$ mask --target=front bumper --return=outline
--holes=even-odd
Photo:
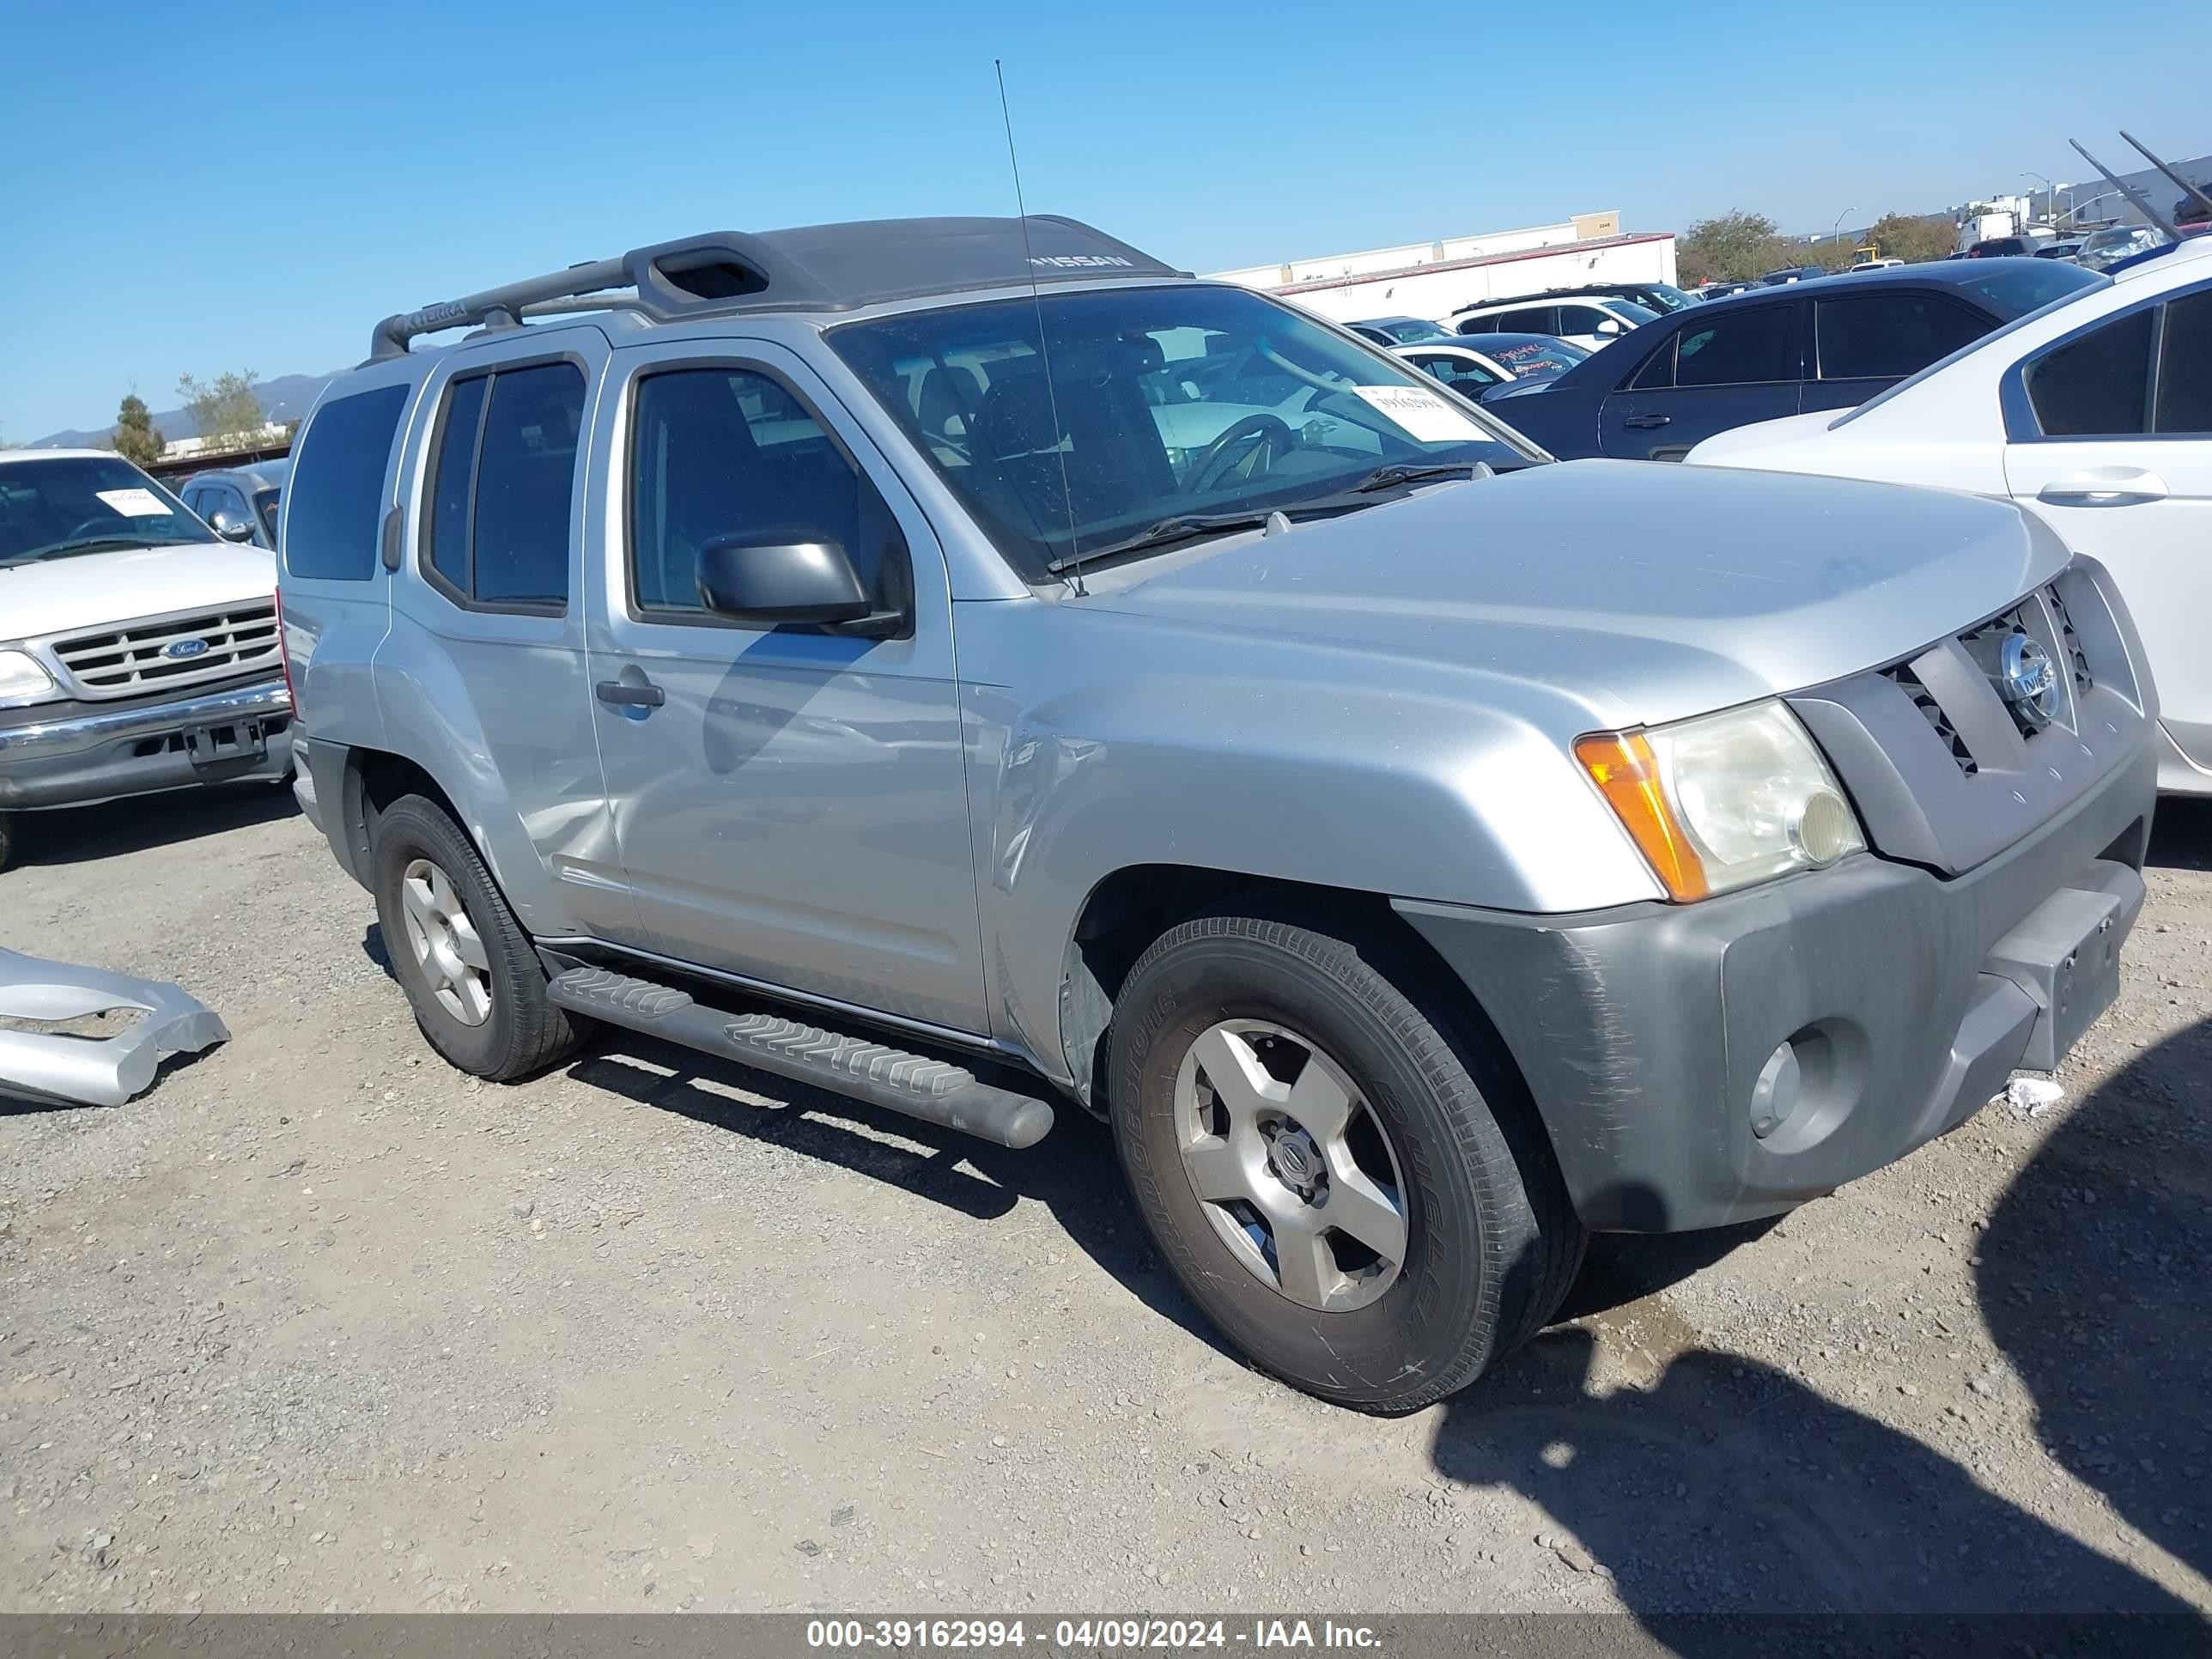
[[[1949,878],[1871,854],[1688,906],[1648,903],[1545,918],[1401,900],[1396,907],[1472,989],[1520,1066],[1583,1221],[1599,1230],[1677,1232],[1778,1213],[1883,1166],[1973,1114],[2017,1065],[2051,1065],[2103,1006],[2117,981],[2116,954],[2140,907],[2158,756],[2148,740],[2068,810],[1972,871]],[[1771,1061],[1793,1041],[1796,1109],[1778,1127],[1753,1127],[1778,1081]]]
[[[216,782],[282,777],[289,764],[291,699],[283,679],[274,678],[185,697],[109,706],[89,703],[35,706],[0,714],[0,811],[71,805]],[[249,736],[255,733],[265,747],[255,747]]]

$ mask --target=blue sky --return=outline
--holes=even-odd
[[[2022,186],[2021,168],[2079,179],[2070,136],[2123,171],[2118,124],[2171,155],[2212,150],[2201,73],[2159,74],[2158,65],[2206,62],[2212,6],[2149,0],[2126,7],[2123,35],[2150,56],[2102,58],[2081,10],[2045,0],[1857,0],[1844,10],[1778,3],[1512,8],[1219,3],[724,5],[459,3],[264,7],[212,3],[158,9],[21,5],[9,12],[0,142],[0,432],[19,440],[106,422],[133,385],[156,410],[173,406],[179,374],[321,372],[359,359],[376,317],[471,289],[692,231],[903,214],[1012,211],[991,58],[1005,59],[1030,208],[1072,214],[1200,270],[1529,223],[1616,207],[1632,228],[1666,228],[1737,206],[1800,230]]]

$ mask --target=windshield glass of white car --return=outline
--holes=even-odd
[[[1262,297],[1231,289],[1182,285],[1073,294],[910,313],[836,328],[828,337],[1018,568],[1034,577],[1058,562],[1125,544],[1172,519],[1264,514],[1394,481],[1377,470],[1487,463],[1497,469],[1528,465],[1535,455],[1425,377]]]
[[[48,459],[12,459],[0,468],[0,567],[134,547],[213,542],[212,533],[172,495],[126,460],[95,456],[66,456]]]

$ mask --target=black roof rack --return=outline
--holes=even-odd
[[[416,337],[461,326],[515,327],[529,316],[623,308],[659,322],[760,310],[836,311],[893,300],[1014,284],[1117,277],[1161,278],[1188,276],[1079,221],[1041,214],[1017,218],[946,217],[857,222],[755,233],[715,232],[646,247],[386,318],[372,332],[372,358],[404,355]]]

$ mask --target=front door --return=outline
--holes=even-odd
[[[2196,768],[2212,773],[2212,665],[2201,645],[2212,607],[2212,283],[2133,309],[2053,343],[2025,364],[2007,396],[2006,479],[2014,498],[2047,520],[2071,550],[2096,557],[2112,572],[2142,639],[2166,732]]]
[[[1697,443],[1723,430],[1798,413],[1802,346],[1796,301],[1786,300],[1762,305],[1726,305],[1706,315],[1692,312],[1678,322],[1669,319],[1671,337],[1605,400],[1599,413],[1600,453],[1620,459],[1679,460]],[[1616,349],[1626,356],[1636,349],[1634,337]]]
[[[639,349],[617,354],[620,392],[607,411],[609,452],[617,459],[601,522],[609,543],[589,651],[599,744],[626,875],[654,950],[665,956],[843,1003],[969,1032],[983,1032],[982,977],[946,563],[925,519],[879,453],[803,361],[779,346],[751,342]],[[754,629],[709,615],[698,598],[697,554],[710,538],[768,532],[838,541],[912,608],[910,636],[871,640],[817,628]]]

